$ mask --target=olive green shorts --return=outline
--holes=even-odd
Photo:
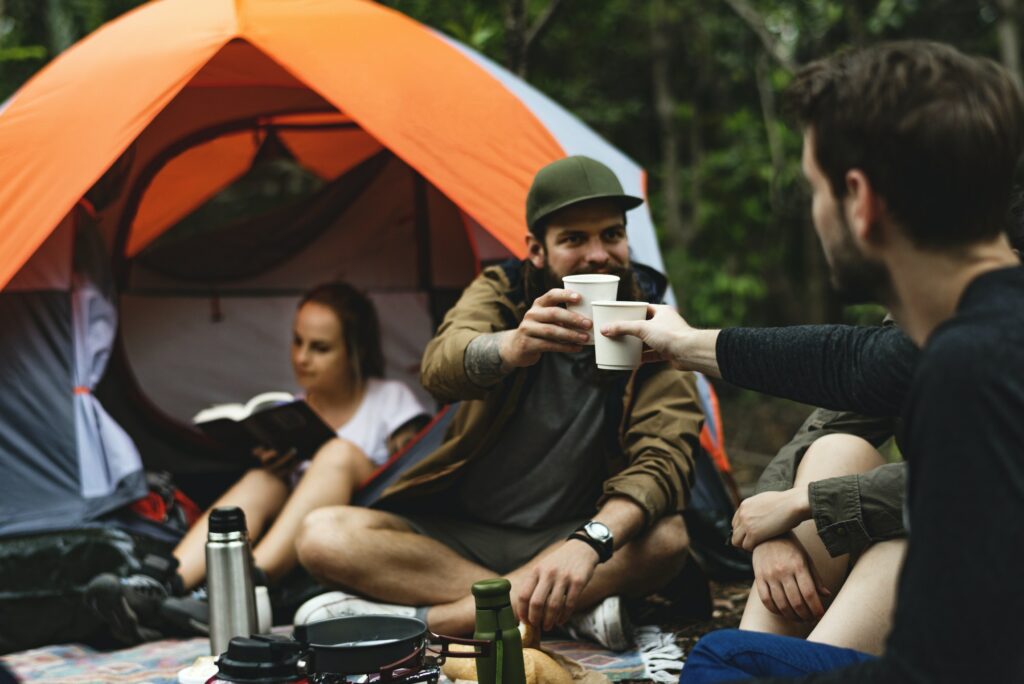
[[[524,565],[545,549],[559,541],[564,540],[589,518],[564,522],[539,530],[535,530],[498,526],[464,518],[441,515],[413,513],[399,515],[414,532],[441,542],[463,557],[500,575],[504,575]]]

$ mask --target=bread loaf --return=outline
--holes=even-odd
[[[523,653],[526,684],[572,684],[573,680],[570,674],[546,654],[535,648],[524,648]],[[442,667],[442,671],[450,680],[477,681],[476,662],[473,658],[452,658],[447,660]],[[472,647],[456,644],[452,644],[449,648],[453,651],[471,651]]]

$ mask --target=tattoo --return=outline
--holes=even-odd
[[[500,333],[479,335],[469,343],[464,356],[464,366],[467,374],[471,381],[478,386],[488,388],[496,384],[507,375],[509,371],[505,369],[500,353]]]

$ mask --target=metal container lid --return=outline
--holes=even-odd
[[[235,532],[246,532],[246,521],[244,512],[240,507],[234,506],[227,506],[225,507],[217,507],[210,513],[208,528],[209,532],[219,534]]]

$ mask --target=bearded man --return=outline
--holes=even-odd
[[[321,581],[388,604],[375,603],[340,591],[314,598],[298,611],[296,623],[347,615],[385,612],[420,616],[435,632],[465,634],[473,631],[474,603],[470,591],[473,582],[498,575],[508,576],[520,618],[545,630],[564,623],[574,636],[590,638],[612,649],[627,648],[630,636],[620,596],[650,594],[676,576],[687,557],[688,537],[680,513],[686,504],[702,418],[693,374],[651,363],[632,373],[597,370],[592,347],[585,346],[593,321],[562,306],[579,301],[579,294],[561,288],[564,275],[608,272],[620,276],[619,299],[660,301],[667,285],[664,276],[630,260],[625,213],[643,200],[626,195],[610,168],[580,155],[558,160],[538,171],[527,196],[528,258],[485,269],[463,293],[426,349],[422,364],[423,385],[441,402],[461,401],[443,445],[386,491],[376,510],[350,507],[324,508],[310,515],[296,545],[301,563]]]

